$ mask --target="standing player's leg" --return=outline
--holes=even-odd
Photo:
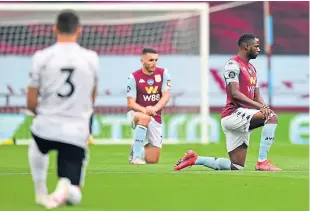
[[[33,182],[34,182],[35,189],[36,203],[39,204],[44,205],[44,200],[47,198],[48,192],[46,184],[48,169],[49,161],[48,150],[49,152],[48,146],[45,145],[44,140],[41,139],[33,135],[34,141],[31,142],[29,146],[28,152],[28,156],[30,167]]]
[[[70,187],[66,203],[70,205],[75,205],[79,204],[82,198],[81,188],[84,186],[84,181],[86,174],[86,168],[88,164],[89,158],[89,151],[87,150],[85,150],[85,156],[82,162],[82,166],[81,169],[79,182],[74,183],[74,181]]]
[[[80,147],[68,144],[58,143],[58,157],[57,161],[58,167],[58,174],[59,180],[57,186],[55,190],[51,195],[50,200],[49,198],[48,208],[55,208],[60,206],[64,204],[77,205],[81,202],[82,198],[81,187],[83,186],[83,182],[85,174],[85,171],[87,163],[87,159],[86,150]]]
[[[222,120],[222,126],[226,139],[226,145],[228,154],[231,162],[234,163],[237,170],[241,170],[244,168],[245,164],[248,146],[249,146],[250,134],[249,130],[250,118],[247,121],[246,119],[237,121],[235,121],[241,123],[237,126],[230,123],[230,121],[234,121],[237,119],[235,118],[240,118],[241,115],[235,117],[233,113],[233,118],[227,120],[225,125],[225,119]],[[232,124],[232,128],[228,127],[227,129],[227,124]],[[252,116],[253,114],[249,113],[251,114],[246,114]]]
[[[149,124],[148,125],[148,129],[146,137],[148,143],[145,146],[145,159],[146,163],[153,164],[158,163],[159,161],[162,145],[162,124],[157,123],[153,118],[152,118]]]
[[[235,138],[240,139],[249,140],[250,133],[247,131],[251,131],[257,128],[263,126],[262,134],[259,153],[259,159],[262,159],[257,162],[256,170],[260,170],[275,171],[280,171],[281,169],[274,166],[267,160],[267,154],[269,150],[274,139],[274,135],[277,124],[277,117],[274,113],[267,121],[263,113],[258,110],[250,109],[241,109],[239,116],[244,116],[243,121],[250,120],[249,123],[244,123],[246,130],[243,135],[242,133],[236,135],[230,132],[230,135],[235,136]],[[245,154],[242,150],[237,148],[237,152],[236,150],[229,152],[229,155],[232,162],[244,166],[244,163],[237,163],[243,160],[245,161]],[[248,141],[244,143],[244,147],[250,143]],[[238,141],[234,141],[236,142],[231,143],[238,143]]]
[[[127,116],[133,116],[134,130],[134,142],[132,146],[132,163],[135,164],[144,164],[146,163],[142,160],[143,156],[144,148],[144,143],[146,136],[148,128],[148,125],[151,120],[151,117],[143,113],[130,111]]]
[[[262,112],[258,112],[258,113],[254,115],[251,121],[250,126],[250,130],[263,126],[262,133],[261,131],[261,136],[258,161],[256,165],[256,170],[271,171],[280,171],[283,170],[279,168],[272,165],[267,156],[275,137],[275,131],[277,127],[278,119],[276,114],[272,114],[270,118],[266,120],[266,119]]]

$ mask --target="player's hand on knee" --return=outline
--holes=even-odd
[[[152,114],[152,112],[146,108],[143,108],[142,113],[143,113],[149,116],[154,116],[154,114]],[[156,114],[155,113],[155,115],[156,115]]]
[[[143,113],[150,116],[150,115],[149,111],[145,108],[143,108],[142,113]]]
[[[146,109],[148,113],[148,115],[152,116],[156,116],[157,113],[156,112],[155,108],[152,106],[147,106]]]
[[[275,116],[275,112],[269,108],[268,108],[267,112],[268,114],[268,118],[266,119],[271,119],[274,114]]]
[[[264,116],[266,120],[270,118],[272,111],[267,105],[265,105],[261,107],[260,110],[264,115]]]

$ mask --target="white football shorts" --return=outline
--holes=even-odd
[[[221,123],[223,131],[226,137],[226,143],[227,151],[230,152],[232,151],[244,143],[248,146],[249,146],[250,135],[252,131],[249,131],[250,122],[254,114],[261,111],[254,109],[238,108],[237,110],[232,113],[232,114],[221,119]]]
[[[162,124],[158,123],[152,116],[152,118],[147,128],[147,132],[145,141],[145,145],[149,143],[150,144],[156,147],[162,148]],[[132,110],[128,112],[127,115],[128,118],[131,123],[132,128],[135,129],[136,126],[134,121],[134,117],[135,111],[132,111]]]

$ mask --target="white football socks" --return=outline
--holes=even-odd
[[[47,195],[48,193],[46,183],[48,167],[49,163],[49,159],[48,155],[45,155],[41,153],[35,141],[32,141],[29,146],[28,151],[28,156],[30,167],[32,177],[35,187],[35,191],[36,195]]]

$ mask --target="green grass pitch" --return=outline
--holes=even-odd
[[[160,163],[156,165],[133,166],[128,164],[129,146],[121,145],[90,146],[91,157],[87,172],[82,203],[77,207],[62,207],[57,210],[96,211],[215,211],[309,211],[309,155],[308,145],[296,145],[280,143],[274,143],[268,157],[277,165],[283,168],[284,172],[259,172],[253,171],[256,162],[258,151],[258,144],[254,143],[250,146],[245,169],[244,171],[213,171],[201,166],[194,166],[179,172],[173,172],[173,166],[187,149],[194,149],[200,155],[205,155],[221,157],[226,157],[225,145],[223,143],[215,145],[165,145],[163,151]],[[29,172],[27,153],[27,146],[0,146],[0,187],[1,198],[0,211],[37,211],[45,209],[34,204],[34,197],[31,176]],[[55,152],[50,156],[50,164],[48,181],[49,191],[52,191],[56,183],[56,165]]]

